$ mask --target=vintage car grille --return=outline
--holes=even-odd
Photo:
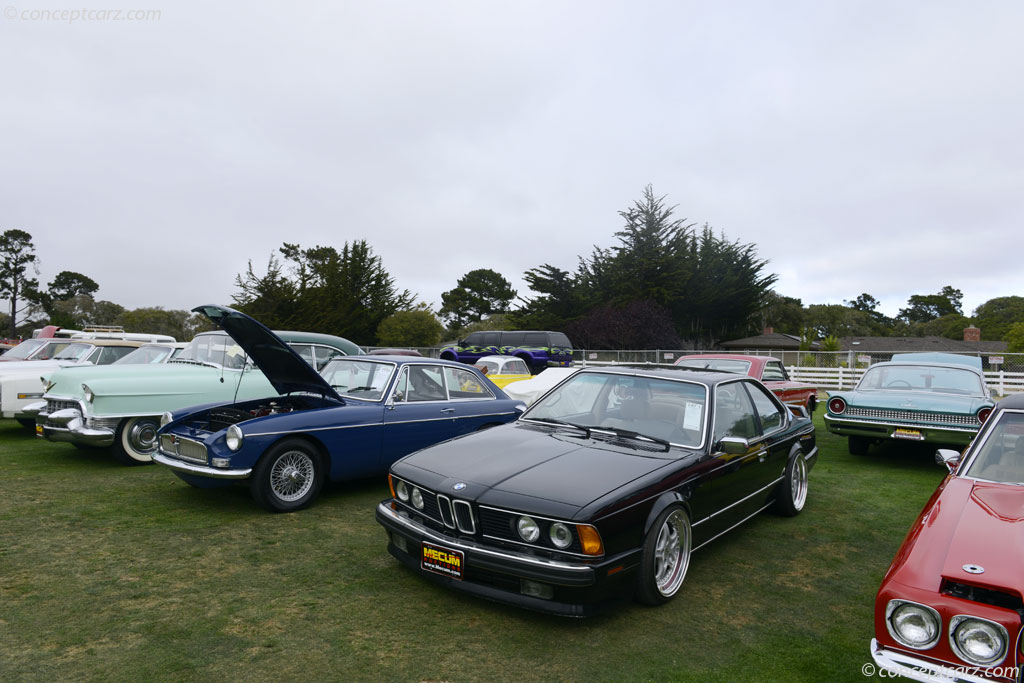
[[[93,418],[91,417],[86,419],[86,426],[93,429],[108,429],[112,431],[116,430],[122,418]]]
[[[202,463],[207,463],[207,450],[205,445],[199,442],[170,434],[163,434],[160,438],[160,449],[166,454],[178,457],[182,459]]]
[[[57,411],[71,408],[76,409],[80,409],[80,405],[77,401],[69,400],[65,400],[47,399],[46,413],[51,414]]]
[[[502,540],[523,543],[516,530],[517,520],[523,513],[513,512],[484,506],[480,506],[480,520],[481,530],[484,536]],[[582,548],[578,537],[574,529],[572,544],[560,552],[582,553]],[[545,519],[533,516],[533,519],[541,525],[543,539],[547,533],[548,526]],[[549,550],[556,550],[548,546],[544,547]]]
[[[457,530],[466,534],[475,534],[477,525],[472,506],[468,501],[433,492],[406,481],[409,485],[419,489],[423,496],[424,506],[423,510],[418,510],[409,503],[401,503],[418,514],[422,514],[452,530]]]
[[[943,580],[940,592],[967,600],[1001,607],[1017,611],[1024,610],[1024,602],[1019,595],[998,590],[989,589]]]
[[[931,412],[918,412],[902,410],[859,408],[850,406],[841,414],[843,416],[873,418],[905,422],[919,422],[949,424],[979,427],[980,423],[976,415],[966,415]]]

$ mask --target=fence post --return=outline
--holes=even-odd
[[[1005,390],[1004,383],[1005,375],[1004,371],[1000,368],[999,375],[999,392],[1000,396],[1005,395]]]
[[[843,374],[843,368],[840,364],[839,368],[838,379],[839,388],[841,391],[844,387]]]

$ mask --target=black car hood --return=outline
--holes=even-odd
[[[446,482],[465,482],[481,503],[498,504],[509,495],[542,499],[580,508],[602,496],[670,463],[675,458],[667,458],[665,453],[657,453],[587,438],[580,432],[520,423],[499,426],[422,450],[403,459],[400,463],[432,472],[444,478]]]
[[[193,308],[193,312],[201,313],[228,333],[253,361],[279,393],[306,392],[328,396],[344,403],[342,399],[318,373],[290,347],[268,328],[246,314],[226,307],[214,305],[206,305]]]

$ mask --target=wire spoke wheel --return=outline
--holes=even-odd
[[[306,452],[292,450],[285,453],[275,460],[270,472],[270,486],[273,494],[285,502],[293,502],[299,500],[309,492],[313,485],[315,473],[313,460]]]

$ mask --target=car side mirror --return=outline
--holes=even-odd
[[[935,457],[937,464],[944,465],[952,472],[956,470],[960,462],[961,453],[952,449],[938,449]]]
[[[721,451],[727,454],[734,455],[742,455],[747,453],[750,449],[749,440],[738,437],[723,437],[719,442],[718,446]]]
[[[797,417],[810,418],[808,413],[805,405],[791,404],[786,404],[791,414]]]

